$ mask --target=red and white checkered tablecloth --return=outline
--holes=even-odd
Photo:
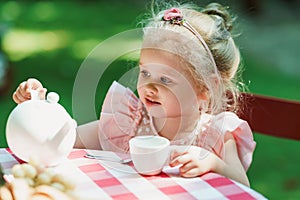
[[[55,167],[56,171],[69,177],[77,185],[76,192],[77,196],[84,200],[119,199],[178,199],[182,200],[197,199],[235,199],[239,200],[254,199],[267,199],[252,189],[215,173],[209,173],[203,176],[194,178],[183,178],[179,176],[170,169],[165,169],[161,174],[154,176],[143,176],[137,173],[131,164],[122,164],[114,162],[104,161],[98,161],[93,159],[85,158],[84,155],[88,152],[97,154],[120,157],[112,152],[78,149],[74,149],[67,158],[59,165]],[[9,149],[0,149],[0,161],[5,173],[9,174],[13,165],[22,162],[12,155]]]

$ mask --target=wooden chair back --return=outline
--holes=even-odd
[[[300,101],[294,101],[281,99],[277,98],[254,94],[246,93],[241,94],[242,101],[246,101],[243,111],[238,115],[243,119],[247,121],[253,131],[264,134],[288,139],[299,140],[300,142]]]

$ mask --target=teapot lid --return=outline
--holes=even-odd
[[[47,95],[46,100],[50,103],[58,103],[59,99],[60,99],[59,95],[55,92],[49,92]],[[31,100],[41,100],[41,97],[40,99],[39,94],[37,90],[30,90],[31,98]]]

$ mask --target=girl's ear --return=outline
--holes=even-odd
[[[200,110],[204,110],[208,108],[206,108],[207,106],[208,98],[207,91],[203,91],[202,89],[202,93],[201,91],[197,96],[198,100],[197,98],[198,102],[198,109]]]
[[[199,100],[203,100],[201,101],[206,100],[208,99],[207,94],[207,92],[201,92],[201,93],[197,95],[198,99]]]

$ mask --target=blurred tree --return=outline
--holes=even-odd
[[[4,51],[3,52],[2,43],[3,37],[7,29],[7,27],[5,24],[1,23],[0,24],[0,96],[3,96],[8,90],[11,83],[11,69],[9,65],[10,63]]]
[[[245,8],[247,12],[253,15],[258,14],[260,10],[260,4],[259,0],[245,0],[244,3]]]

